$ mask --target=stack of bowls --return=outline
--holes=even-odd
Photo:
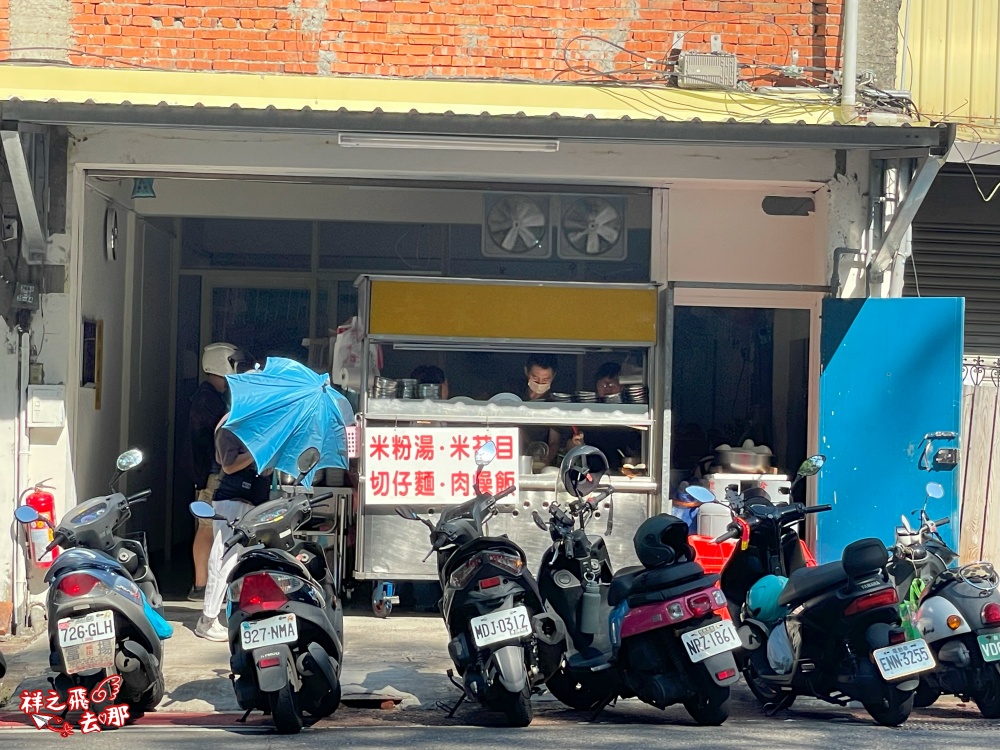
[[[551,397],[553,401],[564,403],[571,402],[573,398],[572,394],[556,392],[552,392]]]
[[[644,385],[630,385],[623,388],[623,393],[627,403],[638,404],[648,404],[648,387]]]
[[[576,391],[574,395],[574,401],[581,403],[597,403],[597,394],[593,391]]]
[[[395,398],[397,394],[398,383],[396,380],[380,376],[376,378],[373,394],[373,398]]]
[[[623,402],[623,393],[618,393],[616,394],[610,394],[599,399],[603,403],[612,403],[619,404]]]
[[[422,399],[439,400],[441,397],[441,385],[439,384],[424,383],[419,385],[417,389],[419,398]]]
[[[405,399],[414,399],[417,395],[417,380],[410,378],[399,379],[399,397]]]

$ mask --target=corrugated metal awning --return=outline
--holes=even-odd
[[[203,73],[6,64],[0,67],[0,116],[5,120],[59,124],[82,123],[267,130],[380,130],[389,132],[558,137],[846,148],[946,148],[954,138],[947,127],[838,125],[839,109],[834,97],[816,93],[707,91],[617,85],[551,84],[444,80]]]

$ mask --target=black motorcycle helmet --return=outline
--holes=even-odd
[[[582,498],[594,491],[609,469],[608,461],[603,453],[596,447],[583,445],[572,449],[563,458],[560,469],[565,489],[572,495],[578,498]]]
[[[644,521],[638,528],[633,538],[634,549],[642,565],[647,568],[656,568],[677,563],[694,562],[696,551],[688,542],[688,524],[676,517],[668,514],[659,514]]]

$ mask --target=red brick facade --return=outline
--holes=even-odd
[[[164,69],[383,76],[511,78],[541,81],[581,79],[588,72],[616,69],[625,78],[651,79],[661,72],[676,32],[686,32],[683,48],[708,51],[711,34],[722,34],[723,49],[737,53],[740,63],[776,66],[790,63],[792,49],[798,52],[798,65],[825,68],[839,66],[841,0],[806,2],[753,2],[738,0],[500,0],[496,3],[470,0],[108,0],[72,0],[69,52],[36,54],[12,52],[14,57],[62,57],[76,65],[120,67],[134,65]],[[9,0],[0,0],[0,37],[9,57]],[[743,69],[743,77],[765,77],[772,68]],[[809,75],[825,78],[818,70]]]

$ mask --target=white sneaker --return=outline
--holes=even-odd
[[[219,622],[217,618],[210,620],[202,615],[198,621],[194,630],[195,635],[211,641],[220,642],[224,642],[228,641],[228,631]]]

